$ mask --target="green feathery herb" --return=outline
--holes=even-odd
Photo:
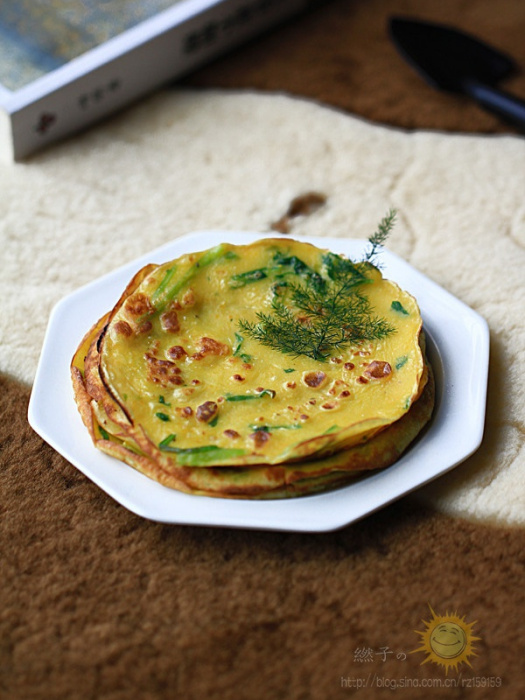
[[[383,246],[391,232],[395,224],[397,212],[395,209],[390,209],[387,215],[381,220],[375,233],[368,239],[370,246],[364,258],[364,262],[372,262],[377,255],[381,247]]]
[[[361,288],[370,282],[366,266],[377,253],[377,249],[383,244],[394,223],[395,212],[391,211],[381,222],[378,229],[370,239],[371,249],[362,263],[354,263],[346,258],[332,253],[322,256],[322,272],[316,272],[295,256],[286,258],[277,252],[273,259],[278,266],[291,268],[297,281],[287,278],[285,286],[280,286],[275,292],[270,313],[257,312],[257,323],[242,319],[238,322],[241,332],[266,346],[295,357],[304,355],[318,361],[325,361],[335,352],[341,351],[349,345],[363,341],[381,340],[396,330],[385,320],[375,316],[368,300],[361,292]]]

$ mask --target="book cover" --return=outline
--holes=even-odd
[[[307,7],[310,0],[0,0],[0,157],[4,160],[20,160],[53,142],[88,126],[158,87],[183,75]]]

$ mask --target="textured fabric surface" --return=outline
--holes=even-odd
[[[388,13],[416,14],[465,27],[508,51],[523,65],[524,10],[519,0],[494,3],[484,0],[431,2],[339,0],[305,15],[190,77],[185,86],[205,91],[165,91],[93,130],[23,164],[1,170],[2,315],[0,321],[0,476],[1,482],[0,697],[15,700],[47,699],[296,698],[383,697],[394,688],[405,698],[433,697],[520,698],[525,691],[522,664],[525,647],[518,623],[524,611],[523,448],[523,381],[519,369],[524,343],[521,270],[525,235],[523,141],[517,132],[463,100],[433,92],[396,56],[384,33]],[[301,535],[159,525],[139,518],[115,503],[30,430],[26,417],[30,387],[49,310],[59,297],[191,228],[248,228],[267,232],[297,194],[313,189],[327,195],[327,205],[310,216],[292,220],[291,234],[366,237],[390,204],[400,208],[399,224],[389,246],[488,319],[491,331],[491,366],[486,434],[481,450],[449,476],[348,528],[326,535]],[[420,649],[422,633],[433,614],[444,620],[455,613],[472,627],[473,651],[458,668],[448,670]],[[520,74],[507,85],[524,98],[525,80]],[[472,134],[425,133],[428,128]]]
[[[8,467],[3,468],[2,561],[2,606],[0,612],[0,697],[12,700],[100,700],[211,698],[222,700],[285,698],[383,698],[396,682],[406,685],[393,693],[405,698],[522,698],[525,691],[522,663],[525,646],[519,620],[525,604],[523,531],[478,525],[430,512],[405,499],[357,524],[332,534],[308,535],[160,525],[140,519],[114,502],[32,433],[24,418],[29,391],[2,381],[1,400],[8,407],[9,427],[3,411],[0,432]],[[423,631],[430,616],[429,603],[438,615],[456,612],[474,627],[476,657],[447,675],[441,667],[425,660],[416,630]],[[484,678],[502,687],[476,687]]]

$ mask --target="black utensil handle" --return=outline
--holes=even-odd
[[[464,88],[466,93],[486,109],[512,123],[525,131],[525,101],[511,95],[507,93],[475,81],[465,81]]]

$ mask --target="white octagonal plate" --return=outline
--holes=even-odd
[[[382,274],[414,295],[420,306],[428,342],[428,354],[436,376],[436,408],[430,425],[399,461],[385,470],[365,476],[346,486],[326,493],[274,501],[237,500],[187,495],[163,486],[96,449],[82,423],[74,401],[70,377],[70,362],[79,342],[91,325],[112,307],[135,272],[147,263],[162,263],[188,252],[200,251],[222,242],[245,245],[264,237],[261,233],[203,231],[180,238],[127,265],[79,289],[59,302],[51,314],[29,404],[29,421],[33,429],[56,450],[119,503],[140,516],[165,523],[291,531],[318,532],[335,530],[366,516],[448,471],[471,455],[480,446],[484,426],[489,353],[489,333],[486,321],[470,308],[398,257],[385,249],[381,251]],[[355,261],[361,258],[368,242],[361,240],[298,237],[294,238],[346,255]]]

